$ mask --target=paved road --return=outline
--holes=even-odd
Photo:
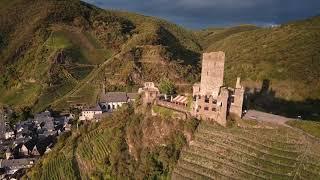
[[[288,121],[293,120],[295,119],[288,118],[281,116],[272,114],[259,111],[254,110],[250,110],[244,115],[243,119],[252,119],[260,121],[268,122],[277,124],[287,126],[289,125],[284,124]]]

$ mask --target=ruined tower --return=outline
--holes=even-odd
[[[228,88],[223,86],[225,56],[225,53],[220,51],[218,52],[204,53],[203,55],[201,77],[201,82],[194,84],[193,89],[193,94],[192,115],[200,119],[208,121],[215,121],[221,125],[226,126],[227,122],[227,116],[230,112],[237,115],[241,117],[242,113],[242,109],[244,93],[244,89],[240,82],[240,78],[237,78],[236,88]]]
[[[240,81],[240,77],[237,78],[236,86],[233,92],[234,93],[231,98],[230,114],[231,113],[232,113],[238,116],[238,117],[242,117],[242,110],[243,106],[244,92],[245,91],[243,86],[241,85]]]
[[[220,87],[223,86],[224,69],[225,57],[225,53],[221,51],[217,52],[205,53],[203,54],[202,65],[201,79],[200,86],[200,95],[207,96],[212,96],[215,98],[219,95]]]

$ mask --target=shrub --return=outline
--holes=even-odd
[[[160,92],[165,94],[170,95],[175,94],[176,90],[175,84],[167,78],[163,78],[160,80],[159,87]]]

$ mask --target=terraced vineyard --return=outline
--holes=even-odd
[[[193,140],[188,147],[184,148],[177,165],[172,174],[172,179],[320,179],[320,141],[311,138],[291,128],[272,125],[264,126],[258,128],[251,126],[244,128],[237,127],[229,128],[223,128],[216,125],[201,123],[198,128]]]

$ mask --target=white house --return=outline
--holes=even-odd
[[[122,105],[135,100],[138,94],[136,93],[117,92],[106,92],[108,93],[102,94],[100,101],[100,102],[102,106],[102,110],[106,112],[112,112],[117,109],[121,107],[122,107]]]
[[[5,128],[5,139],[10,139],[14,137],[14,131],[8,126],[10,125],[6,125]]]
[[[102,114],[102,110],[100,106],[98,104],[96,107],[82,110],[81,114],[79,118],[79,120],[83,121],[87,120],[91,120],[95,119],[95,116],[100,115]]]

